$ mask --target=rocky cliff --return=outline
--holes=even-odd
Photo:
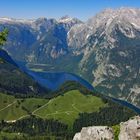
[[[120,125],[120,129],[119,140],[139,140],[140,138],[140,117],[138,116],[135,117],[131,119],[126,122],[121,123]]]
[[[73,140],[114,140],[113,129],[109,127],[105,126],[95,126],[91,127],[86,127],[82,128],[81,132],[76,134],[77,135],[75,135]]]
[[[120,127],[119,134],[116,138],[115,133],[111,127],[104,126],[100,126],[86,127],[82,128],[81,132],[76,134],[75,135],[73,139],[74,140],[112,140],[116,139],[121,140],[139,140],[140,138],[140,116],[136,116],[132,118],[125,122],[120,123]]]

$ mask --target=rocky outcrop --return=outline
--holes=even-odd
[[[74,140],[113,140],[117,138],[115,133],[111,127],[103,126],[94,126],[92,127],[86,127],[82,128],[82,129],[80,133],[76,133],[73,139]],[[118,140],[140,140],[140,116],[136,116],[132,118],[125,122],[120,123],[120,131],[118,136]]]
[[[126,122],[120,124],[120,129],[119,140],[139,140],[140,138],[140,117],[138,116],[135,117],[131,119]]]
[[[75,135],[73,140],[114,140],[113,129],[109,127],[105,126],[95,126],[91,127],[86,127],[82,128],[81,132],[76,134],[77,135]]]

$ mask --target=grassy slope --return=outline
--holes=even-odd
[[[32,98],[22,99],[17,99],[12,96],[0,93],[0,120],[4,120],[9,121],[21,119],[28,116],[31,113],[42,118],[49,119],[56,119],[69,125],[70,126],[72,125],[76,118],[77,119],[79,115],[79,113],[86,112],[88,113],[98,111],[100,107],[102,107],[106,106],[100,98],[95,96],[89,95],[86,96],[82,94],[77,90],[73,90],[68,92],[67,92],[63,95],[59,96],[48,101],[47,99]]]
[[[76,118],[78,118],[79,113],[85,112],[90,113],[90,112],[94,112],[98,111],[100,107],[102,107],[106,106],[100,98],[90,95],[84,96],[86,95],[81,94],[78,90],[74,90],[70,91],[61,96],[59,96],[49,101],[49,103],[45,106],[41,108],[37,111],[34,113],[43,118],[49,118],[49,119],[53,118],[61,121],[71,126]]]
[[[2,109],[8,105],[14,102],[15,100],[16,99],[12,96],[7,95],[5,94],[1,94],[0,92],[0,111]]]
[[[26,99],[20,104],[23,106],[31,112],[32,112],[38,108],[39,107],[40,107],[48,102],[48,100],[46,99],[30,98]]]
[[[0,140],[56,140],[56,137],[54,136],[29,136],[25,134],[19,133],[12,133],[4,132],[0,132]],[[60,140],[59,136],[58,139]]]
[[[54,98],[50,100],[44,99],[35,98],[17,99],[13,96],[7,95],[0,93],[0,120],[4,119],[5,120],[13,120],[25,117],[27,117],[28,112],[30,115],[31,113],[39,117],[46,119],[56,119],[69,125],[70,129],[71,128],[74,121],[78,118],[80,112],[81,113],[91,113],[99,111],[100,108],[109,107],[109,102],[108,104],[102,101],[103,100],[99,97],[88,94],[85,96],[85,94],[81,94],[78,90],[72,90],[68,92],[62,92],[61,90],[61,95]],[[16,137],[22,140],[23,136],[23,134],[14,133],[0,132],[0,140],[4,138],[2,137],[7,137],[7,138],[12,140]],[[29,136],[25,134],[28,138],[32,140],[33,139],[41,140],[50,138],[50,140],[56,140],[55,136],[39,136],[29,137]],[[114,130],[115,136],[115,140],[118,140],[119,126],[120,125],[116,125],[112,127]],[[24,107],[25,109],[22,108]],[[114,109],[113,112],[114,114]]]
[[[22,134],[15,133],[1,132],[0,133],[0,140],[4,140],[4,138],[9,140],[12,140],[18,138],[22,138],[23,137]],[[5,137],[6,137],[7,138],[5,138]]]
[[[30,112],[31,112],[39,107],[38,106],[38,105],[41,106],[48,102],[48,100],[44,99],[31,98],[27,99],[18,99],[14,98],[14,96],[7,95],[0,93],[0,120],[3,120],[10,121],[19,119],[29,114],[27,113]],[[27,109],[27,110],[23,109],[23,107]],[[26,111],[28,110],[28,112]]]

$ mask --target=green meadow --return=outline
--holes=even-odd
[[[62,95],[56,97],[50,100],[45,99],[35,98],[18,99],[13,96],[0,93],[0,103],[1,101],[0,110],[0,120],[4,120],[10,122],[22,119],[27,117],[31,114],[44,119],[50,119],[59,120],[59,121],[69,125],[70,126],[72,126],[76,118],[77,119],[78,118],[80,113],[85,113],[83,112],[89,113],[99,111],[99,109],[106,106],[106,105],[102,100],[101,98],[91,95],[86,95],[82,94],[77,90],[71,90],[73,91],[69,91]]]

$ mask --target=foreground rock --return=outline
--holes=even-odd
[[[140,116],[137,116],[131,119],[126,122],[120,124],[120,129],[119,140],[139,140],[140,138]]]
[[[73,140],[114,140],[114,133],[112,129],[112,128],[105,126],[95,126],[91,127],[86,127],[82,128],[81,132],[76,134],[75,135]],[[120,123],[120,132],[118,138],[118,140],[140,140],[140,116],[136,116],[132,118],[125,122]]]
[[[95,126],[91,127],[86,127],[82,128],[81,132],[76,134],[77,135],[75,135],[73,140],[114,140],[114,136],[112,128],[105,126]]]

